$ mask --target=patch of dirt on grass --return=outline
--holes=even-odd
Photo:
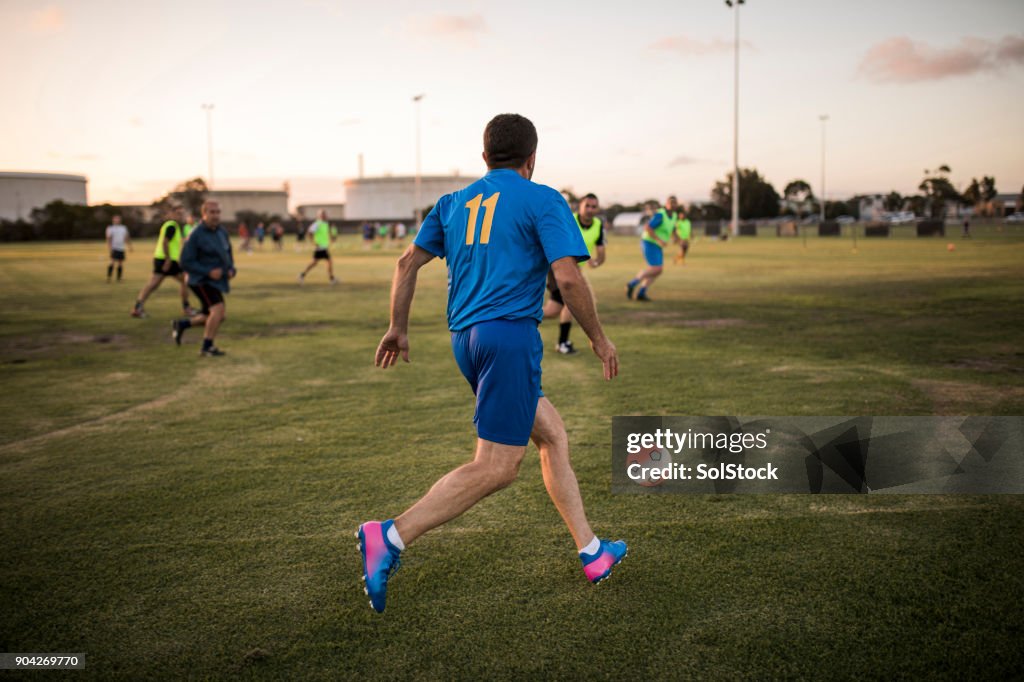
[[[651,311],[636,311],[626,313],[620,316],[626,321],[642,323],[658,323],[681,327],[713,329],[745,326],[749,324],[746,320],[735,318],[687,319],[680,313]]]
[[[317,323],[268,325],[256,334],[258,336],[284,336],[306,334],[317,332],[332,327],[332,323],[321,322]]]
[[[26,355],[31,356],[45,355],[51,352],[60,352],[62,347],[70,345],[89,344],[106,345],[116,348],[123,348],[129,345],[129,340],[126,335],[118,334],[106,334],[96,335],[70,331],[61,332],[16,336],[0,340],[0,355],[7,356],[16,356],[8,362],[17,362]]]
[[[171,403],[192,399],[198,391],[230,389],[254,380],[266,370],[261,363],[251,363],[244,365],[210,365],[199,369],[191,380],[179,388],[149,401],[112,413],[38,435],[11,442],[0,446],[0,453],[10,451],[21,451],[61,437],[81,434],[95,430],[101,430],[107,425],[137,418],[153,412],[161,410]]]
[[[913,379],[910,384],[916,389],[922,391],[933,404],[933,415],[959,415],[984,413],[999,402],[1009,399],[1024,399],[1024,387],[997,387],[965,382],[948,381],[925,379]]]
[[[1004,360],[988,357],[977,357],[975,358],[965,358],[952,361],[946,364],[951,367],[958,369],[966,369],[980,372],[991,373],[1015,373],[1024,372],[1024,367],[1015,366]]]

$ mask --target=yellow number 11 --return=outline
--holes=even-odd
[[[479,244],[488,244],[497,202],[501,192],[497,192],[484,201],[483,194],[479,194],[465,204],[469,211],[466,232],[466,245],[473,245],[478,214],[482,203],[485,210]]]

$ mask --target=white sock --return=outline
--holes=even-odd
[[[400,536],[395,525],[392,523],[387,532],[387,540],[401,551],[405,549],[405,545]]]
[[[591,542],[578,552],[582,555],[592,555],[598,552],[600,548],[600,542],[596,535],[591,541]]]

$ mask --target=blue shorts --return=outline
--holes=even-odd
[[[543,343],[535,320],[531,319],[485,321],[451,334],[453,353],[458,366],[470,385],[476,397],[474,420],[479,438],[502,444],[523,446],[529,443],[539,398],[543,395],[541,388],[541,361],[543,354]]]
[[[645,240],[641,240],[644,258],[648,265],[653,266],[663,266],[663,251],[659,244]]]

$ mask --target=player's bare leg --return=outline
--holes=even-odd
[[[505,445],[479,438],[474,460],[455,469],[437,481],[425,495],[404,513],[395,519],[395,528],[406,546],[422,534],[459,516],[485,497],[511,484],[518,475],[519,467],[525,452],[525,446]]]
[[[562,419],[554,406],[545,396],[539,400],[531,438],[538,449],[544,482],[549,495],[570,531],[576,544],[577,550],[582,549],[594,538],[594,534],[587,520],[577,480],[570,461],[568,437]]]

